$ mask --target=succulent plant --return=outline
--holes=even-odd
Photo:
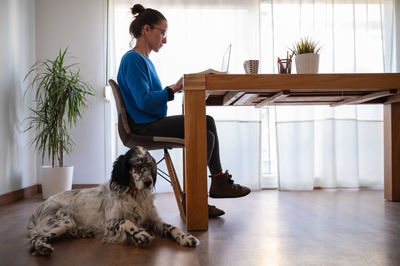
[[[303,38],[301,38],[300,41],[294,43],[293,47],[294,48],[290,49],[295,55],[309,53],[313,53],[318,54],[321,48],[317,46],[319,42],[316,42],[311,39],[312,38],[307,37]]]

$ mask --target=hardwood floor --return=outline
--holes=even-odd
[[[170,241],[163,239],[155,239],[149,248],[142,249],[132,246],[112,244],[103,244],[97,239],[82,239],[60,240],[53,243],[54,251],[50,257],[34,257],[29,254],[29,244],[26,238],[26,224],[33,211],[43,200],[38,196],[16,202],[0,208],[0,265],[158,265],[230,265],[385,265],[400,265],[400,203],[385,201],[383,197],[383,190],[316,190],[312,192],[283,192],[269,190],[250,193],[248,197],[237,199],[210,200],[210,204],[215,204],[226,212],[223,218],[210,220],[208,232],[192,232],[201,242],[200,246],[194,249],[180,247]],[[172,193],[157,194],[156,205],[160,214],[166,221],[184,228]]]

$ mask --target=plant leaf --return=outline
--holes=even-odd
[[[87,106],[87,97],[94,95],[92,86],[83,80],[80,75],[80,71],[78,63],[66,64],[66,57],[68,48],[62,50],[60,47],[58,54],[54,60],[46,59],[35,62],[26,75],[24,79],[25,80],[32,75],[32,80],[25,92],[24,96],[28,89],[36,89],[35,98],[36,108],[30,108],[31,114],[27,119],[28,125],[25,131],[34,131],[35,134],[30,144],[34,144],[36,150],[41,152],[43,162],[45,155],[51,160],[52,166],[55,166],[55,158],[59,160],[58,165],[63,165],[62,159],[64,151],[69,154],[73,149],[75,143],[70,136],[69,131],[72,125],[76,125],[81,118],[84,110]]]

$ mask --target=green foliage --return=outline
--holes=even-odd
[[[300,41],[299,41],[294,44],[292,49],[290,49],[295,55],[307,53],[314,53],[318,54],[321,48],[319,47],[318,46],[318,42],[312,41],[311,38],[307,37],[303,38],[301,38]]]
[[[42,152],[42,163],[46,154],[53,167],[55,166],[55,159],[57,158],[59,167],[63,167],[63,157],[64,151],[69,154],[72,150],[75,143],[71,138],[68,130],[82,118],[83,113],[87,106],[87,95],[93,95],[93,87],[81,79],[80,71],[76,64],[66,65],[65,58],[68,48],[63,51],[60,49],[58,54],[54,60],[38,60],[30,69],[24,80],[33,75],[33,79],[26,90],[36,88],[35,101],[36,105],[35,109],[30,108],[32,114],[27,118],[29,125],[25,131],[33,130],[35,135],[32,141],[36,150]]]

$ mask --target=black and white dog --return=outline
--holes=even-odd
[[[71,237],[96,237],[105,242],[118,243],[134,243],[140,247],[147,245],[152,241],[153,235],[172,239],[182,246],[195,247],[201,242],[193,236],[185,233],[177,227],[164,223],[160,218],[153,203],[152,189],[156,181],[157,169],[155,160],[143,147],[134,147],[115,161],[113,167],[111,181],[94,188],[68,191],[54,195],[40,205],[28,223],[28,235],[31,242],[31,253],[35,255],[50,255],[54,248],[48,242],[52,239],[63,235]]]

